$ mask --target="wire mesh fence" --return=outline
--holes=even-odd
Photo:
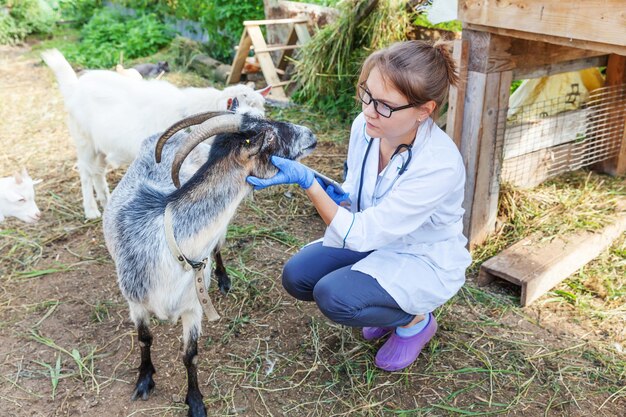
[[[575,83],[570,92],[563,96],[515,108],[503,109],[499,118],[497,136],[497,150],[503,161],[500,176],[501,181],[524,187],[532,187],[547,179],[562,173],[579,169],[616,156],[620,149],[620,143],[624,141],[624,133],[626,118],[626,84],[617,86],[599,88],[592,91],[586,100],[582,101]],[[564,108],[572,110],[558,111]]]

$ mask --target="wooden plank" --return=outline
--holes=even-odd
[[[598,56],[578,59],[551,64],[547,64],[532,68],[518,68],[513,71],[513,80],[538,78],[568,72],[573,72],[589,68],[607,66],[608,55],[600,55]]]
[[[485,89],[484,111],[480,123],[480,145],[478,149],[478,164],[476,168],[476,180],[469,227],[469,245],[471,249],[481,243],[494,231],[497,214],[500,175],[502,164],[502,152],[498,145],[499,135],[503,134],[504,121],[505,121],[512,75],[511,70],[500,73],[493,73],[487,74]]]
[[[607,248],[626,230],[626,200],[621,200],[618,206],[618,211],[614,222],[597,232],[590,232],[584,231],[564,236],[558,236],[549,241],[539,239],[536,235],[523,239],[482,264],[479,276],[479,284],[485,284],[497,277],[521,286],[521,297],[520,302],[522,306],[527,306],[567,277],[595,258]]]
[[[469,70],[486,73],[512,70],[519,72],[531,72],[543,66],[555,65],[559,63],[605,55],[607,54],[601,51],[575,48],[570,46],[555,45],[539,40],[531,40],[509,36],[504,36],[493,33],[477,31],[464,27],[462,37],[470,42],[471,48],[469,63]]]
[[[459,82],[457,86],[451,86],[448,97],[448,105],[446,127],[446,133],[450,136],[460,150],[462,124],[464,108],[465,93],[465,89],[467,82],[467,66],[469,54],[468,42],[465,40],[454,40],[453,58],[457,67]]]
[[[594,168],[602,172],[612,175],[622,175],[626,174],[626,99],[623,95],[615,94],[613,101],[615,110],[622,119],[622,123],[612,123],[612,133],[613,139],[619,148],[617,155],[609,159],[598,164]],[[626,56],[610,55],[608,60],[605,86],[618,86],[626,83]]]
[[[268,25],[285,24],[306,23],[310,20],[305,17],[301,18],[295,18],[277,19],[259,20],[245,21],[243,22],[244,26],[253,26]]]
[[[255,53],[261,67],[265,79],[268,85],[277,85],[281,82],[275,69],[271,56],[269,52],[263,52],[259,53]],[[261,30],[259,26],[247,26],[247,30],[254,46],[256,51],[266,49],[267,45],[263,37]],[[287,98],[282,86],[272,87],[270,95],[273,99],[284,100]]]
[[[308,28],[306,24],[298,23],[297,22],[294,26],[300,44],[304,44],[308,42],[310,40],[310,36]]]
[[[264,49],[255,49],[255,53],[270,52],[280,51],[284,51],[296,49],[300,47],[300,45],[269,45]]]
[[[280,55],[277,62],[277,69],[281,70],[285,70],[287,66],[288,62],[288,58],[292,55],[293,50],[284,50]],[[292,25],[291,27],[285,43],[288,45],[296,45],[298,40],[297,33],[295,29],[295,25]]]
[[[572,141],[548,148],[541,149],[505,160],[503,162],[500,178],[502,182],[507,182],[519,188],[532,188],[542,183],[542,182],[563,172],[570,171],[573,165],[578,162],[576,158],[580,153],[584,153],[587,145]]]
[[[601,44],[625,46],[624,41],[626,37],[626,8],[623,0],[518,0],[496,1],[474,0],[458,0],[459,20],[466,23],[498,28],[528,32],[539,35],[545,39],[546,35],[570,40],[570,46],[574,40],[588,41]]]
[[[251,47],[252,41],[248,34],[248,30],[244,28],[240,42],[237,49],[236,54],[233,60],[232,68],[226,82],[228,84],[234,84],[239,82],[241,78],[241,74],[245,63],[245,60],[248,55],[249,51]]]
[[[464,235],[470,236],[470,220],[474,197],[477,170],[478,152],[480,145],[480,139],[481,117],[484,111],[485,90],[486,80],[486,74],[472,71],[468,71],[466,92],[464,103],[464,109],[461,133],[461,154],[465,165],[466,175],[465,189],[463,207],[465,211],[464,218]]]
[[[622,44],[613,45],[596,42],[551,36],[516,30],[491,27],[467,23],[463,25],[464,29],[495,34],[507,37],[535,42],[540,42],[563,47],[582,50],[594,51],[600,54],[615,54],[622,55],[626,54],[626,46]]]
[[[555,115],[524,122],[514,125],[508,124],[506,130],[504,137],[503,152],[503,159],[505,160],[539,150],[575,140],[587,136],[587,121],[590,112],[588,108],[563,112]]]

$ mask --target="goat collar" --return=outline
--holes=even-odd
[[[220,317],[209,298],[207,289],[204,283],[204,271],[207,264],[208,258],[198,261],[189,260],[182,252],[176,242],[174,234],[171,208],[168,203],[165,208],[164,223],[166,240],[170,251],[181,266],[186,271],[194,270],[194,282],[198,299],[206,316],[209,321],[217,321]]]

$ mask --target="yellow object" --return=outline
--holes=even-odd
[[[510,96],[508,117],[509,121],[516,119],[515,122],[524,122],[552,116],[561,112],[580,108],[580,104],[588,99],[590,92],[604,85],[604,80],[598,68],[590,68],[579,71],[559,74],[523,81],[516,91]]]

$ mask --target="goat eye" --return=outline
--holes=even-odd
[[[20,198],[18,201],[18,202],[23,203],[27,202],[26,201],[26,199],[24,198]]]

